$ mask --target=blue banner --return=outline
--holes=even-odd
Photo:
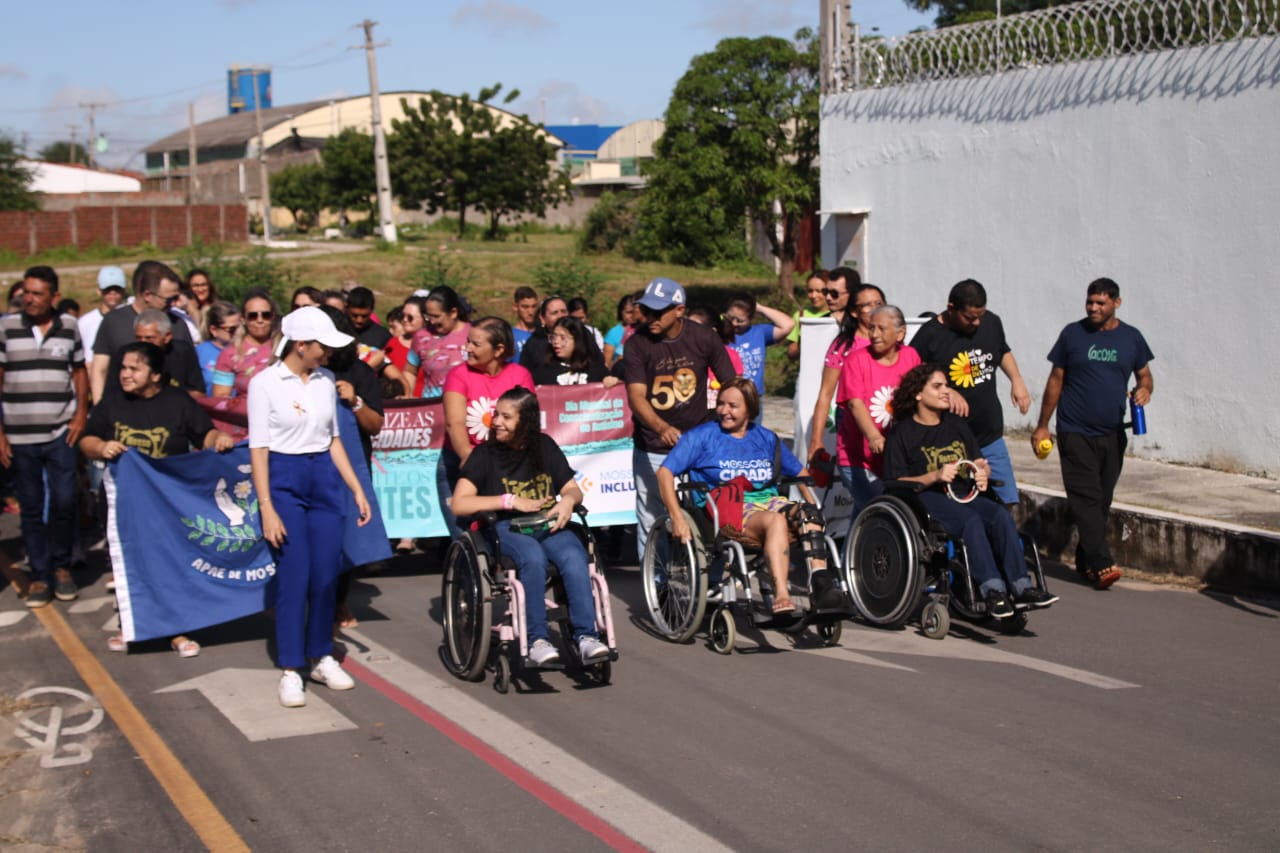
[[[108,503],[108,538],[123,638],[128,642],[168,637],[259,613],[274,603],[275,562],[262,536],[257,497],[253,488],[248,447],[242,444],[229,453],[197,452],[156,460],[136,451],[126,452],[109,464],[106,480]],[[390,550],[375,504],[373,521],[361,529],[354,524],[354,501],[350,499],[349,519],[342,547],[349,566],[389,558]],[[374,495],[357,438],[348,453],[370,499]]]

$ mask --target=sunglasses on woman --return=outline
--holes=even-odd
[[[274,316],[273,311],[250,311],[245,314],[246,318],[251,321],[258,320],[272,320]]]

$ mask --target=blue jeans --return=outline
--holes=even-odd
[[[72,555],[72,543],[77,531],[78,492],[77,481],[77,450],[67,444],[65,433],[50,441],[37,444],[12,444],[12,470],[15,495],[21,506],[21,529],[33,580],[52,584],[54,568],[69,568]],[[48,521],[45,520],[46,496],[48,503]]]
[[[596,637],[596,614],[589,573],[587,552],[576,534],[567,529],[528,535],[512,531],[507,521],[499,520],[497,530],[502,552],[515,563],[525,594],[527,637],[529,643],[549,637],[544,592],[546,585],[548,561],[553,561],[559,569],[565,592],[575,641],[585,636]]]
[[[863,508],[874,498],[883,493],[884,488],[879,478],[873,472],[866,468],[837,465],[837,476],[851,497],[852,505],[850,520],[851,525]]]
[[[980,496],[968,504],[959,504],[933,488],[920,492],[920,500],[933,518],[941,522],[950,537],[963,542],[967,554],[969,571],[981,594],[1010,591],[1018,596],[1031,586],[1016,525],[1007,509],[995,501]]]
[[[442,515],[448,529],[450,538],[458,539],[462,534],[456,515],[452,512],[449,502],[453,494],[453,489],[460,475],[461,459],[448,443],[446,437],[446,443],[441,452],[437,467],[437,495]]]
[[[327,450],[319,453],[290,455],[272,452],[269,457],[269,475],[271,500],[286,530],[286,539],[279,549],[271,549],[277,563],[275,612],[278,665],[283,668],[303,668],[308,657],[315,659],[331,654],[337,583],[341,568],[347,490]]]
[[[1019,492],[1015,479],[1010,456],[1005,441],[1002,437],[989,444],[980,448],[982,457],[986,459],[990,467],[990,479],[994,481],[1000,481],[1002,485],[992,487],[1002,503],[1007,504],[1019,504]]]
[[[636,492],[637,540],[638,559],[642,565],[649,530],[657,517],[666,511],[657,486],[656,471],[666,459],[667,454],[647,452],[637,447],[633,451],[633,469]]]

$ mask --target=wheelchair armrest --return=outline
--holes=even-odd
[[[581,504],[577,504],[574,509],[574,513],[585,523],[588,513],[588,508]]]
[[[486,527],[496,527],[498,520],[497,512],[491,511],[486,511],[473,516],[478,520]]]
[[[780,488],[796,485],[803,485],[809,487],[816,487],[816,482],[812,476],[806,475],[805,476],[787,477],[782,478],[777,482]]]
[[[708,484],[699,482],[676,483],[676,489],[678,494],[685,493],[708,493],[712,490]]]
[[[925,488],[923,484],[915,481],[895,480],[887,480],[882,482],[885,494],[898,497],[912,497],[922,492]]]

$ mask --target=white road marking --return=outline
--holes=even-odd
[[[18,696],[16,700],[36,700],[30,708],[23,707],[13,715],[17,723],[15,734],[41,754],[41,767],[54,768],[86,763],[92,759],[93,753],[89,747],[80,743],[58,742],[62,736],[85,734],[100,725],[104,718],[104,710],[94,697],[74,688],[58,686],[30,688]],[[72,697],[67,706],[39,698],[51,695]],[[83,713],[85,718],[79,723],[66,725],[68,718],[77,719]]]
[[[467,695],[457,682],[445,681],[421,669],[354,629],[344,629],[343,633],[365,648],[359,659],[363,665],[419,701],[427,705],[531,773],[568,796],[634,840],[654,851],[726,851],[730,849],[700,830],[522,726]]]
[[[278,670],[226,668],[153,691],[159,694],[197,689],[251,742],[255,742],[355,729],[356,725],[318,696],[313,684],[308,684],[306,705],[301,708],[283,708],[277,699]]]
[[[110,606],[115,600],[114,596],[102,596],[82,599],[71,605],[68,609],[69,613],[75,614],[88,613],[93,613],[105,606]]]
[[[946,659],[975,661],[1018,666],[1102,689],[1115,689],[1136,688],[1140,685],[1085,670],[1051,662],[956,638],[932,640],[910,631],[892,632],[846,626],[839,647],[815,649],[795,649],[807,654],[862,663],[868,662],[866,656],[858,652],[909,655]]]
[[[29,614],[29,610],[22,610],[0,611],[0,628],[9,627],[18,623]]]

